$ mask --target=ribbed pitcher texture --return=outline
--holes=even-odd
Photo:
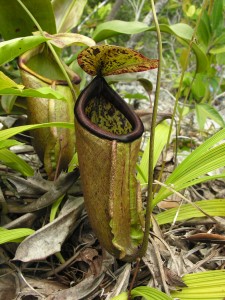
[[[91,225],[102,246],[111,254],[120,259],[127,261],[131,261],[141,245],[143,236],[143,215],[140,188],[135,176],[136,165],[139,153],[141,138],[143,131],[143,124],[139,118],[126,103],[107,83],[103,77],[97,76],[92,81],[81,93],[75,105],[75,119],[76,147],[78,154],[79,165],[86,208]]]
[[[51,87],[55,90],[64,95],[67,101],[52,99],[27,97],[27,106],[28,124],[38,124],[52,122],[73,122],[74,118],[74,98],[60,69],[46,46],[40,46],[23,54],[19,59],[18,63],[24,85],[28,88],[32,88]],[[44,165],[49,178],[53,179],[57,168],[59,172],[67,169],[69,163],[75,152],[75,134],[74,129],[50,127],[48,128],[36,129],[30,132],[34,148]],[[71,75],[71,80],[78,85],[80,79],[75,73]]]

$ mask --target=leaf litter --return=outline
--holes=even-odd
[[[54,299],[109,299],[128,289],[135,272],[136,263],[126,264],[116,260],[101,248],[90,226],[83,206],[82,191],[77,174],[61,174],[57,181],[53,182],[46,179],[46,175],[40,167],[40,172],[33,177],[25,178],[11,170],[0,165],[1,175],[0,187],[1,215],[1,226],[9,229],[24,227],[35,229],[36,233],[19,243],[8,243],[0,246],[0,300],[21,299]],[[149,285],[165,291],[185,288],[184,275],[194,272],[223,269],[224,263],[224,218],[215,217],[215,222],[206,217],[160,226],[155,223],[150,232],[151,241],[148,246],[148,250],[139,267],[135,285]],[[224,197],[225,186],[223,181],[215,180],[214,182],[199,184],[185,192],[185,196],[194,201],[199,200],[199,194],[204,199],[210,199],[212,195]],[[51,206],[61,195],[65,195],[60,206],[60,211],[53,222],[49,222]],[[167,209],[168,201],[176,200],[178,206],[181,200],[177,196],[169,198],[167,202],[160,203],[160,208],[155,208],[154,213]],[[165,169],[171,171],[171,165],[174,158],[170,156]],[[159,170],[160,165],[156,165]],[[28,155],[32,155],[29,151]]]

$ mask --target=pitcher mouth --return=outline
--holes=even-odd
[[[142,122],[140,119],[132,110],[127,104],[108,84],[103,77],[96,76],[92,81],[81,93],[78,98],[76,102],[75,109],[75,115],[78,122],[85,128],[90,132],[99,137],[104,138],[110,140],[115,140],[127,143],[137,139],[142,136],[144,129]],[[124,117],[131,127],[130,132],[119,134],[114,133],[109,130],[105,130],[93,122],[87,115],[87,107],[93,99],[97,98],[101,97],[111,103]]]

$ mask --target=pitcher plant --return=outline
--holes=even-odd
[[[96,76],[78,97],[75,107],[75,118],[76,148],[78,155],[79,165],[86,209],[92,227],[102,246],[115,257],[125,261],[131,261],[138,257],[138,252],[143,241],[144,215],[142,204],[140,184],[136,181],[136,165],[139,154],[141,140],[144,129],[141,120],[123,99],[107,83],[103,76],[133,72],[138,72],[156,68],[159,60],[152,60],[131,49],[116,46],[102,45],[90,47],[82,51],[78,58],[78,63],[88,74]]]

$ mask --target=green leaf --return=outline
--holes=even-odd
[[[0,161],[5,165],[17,171],[18,171],[25,176],[32,176],[34,175],[34,171],[27,163],[14,153],[10,151],[7,149],[0,149]]]
[[[53,127],[72,128],[70,129],[74,128],[74,123],[64,122],[52,122],[50,123],[36,124],[19,126],[14,128],[6,129],[0,131],[0,141],[6,140],[7,139],[13,136],[22,132],[27,131],[34,129],[40,128]]]
[[[133,299],[140,296],[145,297],[142,299],[151,300],[172,300],[172,298],[168,296],[164,293],[154,288],[153,288],[146,286],[142,286],[132,289],[131,294],[131,298]],[[127,300],[128,298],[128,293],[126,292],[124,292],[119,295],[115,297],[112,298],[112,300]]]
[[[199,128],[203,131],[206,119],[207,118],[209,118],[213,120],[219,125],[222,127],[225,127],[225,123],[222,116],[219,113],[215,108],[210,105],[206,103],[201,103],[203,104],[198,104],[195,106],[197,119],[198,120]]]
[[[81,0],[83,1],[77,0],[53,0],[52,3],[53,8],[55,16],[57,28],[57,32],[66,32],[77,26],[80,21],[81,17],[82,17],[83,11],[87,3],[87,0]]]
[[[195,299],[202,300],[223,300],[225,293],[224,289],[225,283],[225,270],[213,270],[215,271],[210,271],[197,273],[193,274],[187,274],[182,278],[187,287],[180,288],[176,291],[171,291],[171,295],[175,298],[182,300],[191,300]]]
[[[199,99],[203,98],[206,92],[207,87],[208,89],[207,83],[205,79],[205,76],[201,74],[197,74],[191,87],[191,90],[193,94],[195,99]]]
[[[34,89],[25,89],[21,90],[17,88],[12,88],[0,89],[0,95],[15,95],[23,97],[35,97],[39,98],[56,99],[60,100],[67,101],[67,100],[64,95],[61,94],[50,87],[40,87],[42,88]]]
[[[0,70],[0,89],[15,88],[20,89],[20,90],[24,88],[24,86],[23,85],[19,85],[8,77],[2,72]]]
[[[220,53],[216,55],[216,61],[218,65],[225,65],[225,55],[221,53]],[[222,85],[224,85],[223,83]]]
[[[223,16],[223,1],[219,0],[214,0],[213,5],[211,16],[210,15],[211,21],[212,31],[216,36],[220,34],[222,29],[224,28],[223,21],[224,23]]]
[[[154,26],[150,27],[145,24],[146,23],[138,22],[128,22],[117,20],[112,20],[114,21],[109,21],[101,24],[96,27],[96,29],[93,34],[92,38],[97,42],[101,41],[116,35],[121,34],[135,34],[143,32],[150,30],[151,31],[155,31],[155,27]],[[182,23],[176,23],[178,24],[170,25],[164,24],[160,24],[160,31],[165,32],[169,33],[186,40],[190,40],[192,38],[193,30],[189,25]]]
[[[96,46],[90,47],[82,51],[78,56],[78,62],[81,68],[88,74],[93,76],[97,75],[102,76],[113,75],[125,73],[139,72],[144,71],[158,67],[158,60],[154,59],[150,59],[144,56],[138,52],[128,48],[117,46],[103,45]]]
[[[143,100],[141,99],[149,100],[149,98],[142,93],[122,93],[120,94],[124,97],[123,98],[130,99],[134,99]]]
[[[55,99],[62,100],[66,101],[67,100],[64,95],[61,94],[50,87],[43,87],[36,89],[24,89],[24,86],[18,84],[5,75],[3,72],[0,72],[0,95],[14,95],[24,97],[31,97]]]
[[[213,46],[215,46],[219,45],[223,46],[223,45],[225,42],[225,31],[223,31],[220,35],[215,38],[213,42]]]
[[[221,174],[210,176],[202,176],[214,170],[224,167],[225,163],[224,159],[225,153],[225,143],[215,146],[219,142],[225,139],[225,129],[222,129],[207,140],[203,143],[197,148],[181,162],[167,179],[165,183],[166,185],[170,186],[177,191],[201,182],[204,182],[212,179],[225,177],[225,174]],[[153,202],[153,206],[173,193],[170,189],[165,187],[161,187]]]
[[[27,228],[20,228],[8,230],[4,228],[0,227],[0,244],[2,244],[10,242],[17,242],[18,239],[24,238],[34,233],[35,231],[31,229]]]
[[[35,47],[44,42],[48,40],[46,37],[38,36],[26,36],[28,37],[17,38],[7,41],[5,41],[0,43],[0,65],[4,64],[12,60],[28,50]]]
[[[49,217],[50,222],[54,221],[56,217],[56,215],[58,211],[59,207],[61,203],[64,198],[64,195],[63,195],[56,200],[54,202],[52,205],[50,213],[50,219]]]
[[[97,42],[104,40],[119,34],[135,34],[143,32],[149,30],[149,28],[145,23],[137,22],[129,22],[117,20],[112,20],[114,21],[110,21],[102,23],[98,25],[93,33],[92,38]]]
[[[155,134],[156,138],[155,137],[154,153],[153,166],[154,168],[161,154],[163,149],[167,142],[169,131],[169,127],[166,123],[162,123],[156,126]],[[150,141],[149,139],[145,147],[144,152],[142,156],[140,164],[138,168],[139,170],[137,175],[137,179],[139,180],[141,184],[147,184],[148,182],[148,176],[149,156],[149,147]]]
[[[134,34],[144,32],[149,30],[154,31],[156,30],[154,26],[148,27],[145,23],[137,22],[127,22],[116,20],[112,21],[106,22],[97,26],[94,32],[92,37],[96,42],[121,34]],[[181,41],[186,46],[188,46],[193,34],[193,29],[189,25],[181,23],[170,25],[164,24],[160,24],[160,30],[163,32],[175,35],[181,43]],[[206,70],[208,64],[208,60],[206,55],[196,43],[192,43],[192,48],[196,56],[197,61],[197,65],[196,72],[202,72]]]
[[[207,56],[203,50],[195,43],[192,43],[191,46],[193,51],[194,51],[196,58],[196,65],[197,63],[196,69],[196,73],[200,73],[206,71],[208,67],[208,60]],[[189,47],[189,41],[181,40],[183,39],[178,39],[180,43],[187,47]]]
[[[128,300],[128,293],[126,292],[124,292],[120,294],[119,295],[112,298],[111,300]]]
[[[38,30],[30,17],[20,4],[16,1],[1,0],[0,19],[0,32],[3,38],[7,40],[18,37],[30,36],[33,32]],[[23,3],[31,13],[37,21],[42,28],[49,33],[54,34],[56,31],[55,20],[50,0],[31,0],[27,1],[23,0]]]
[[[70,46],[76,44],[82,46],[93,46],[95,45],[95,41],[90,38],[80,34],[72,33],[61,33],[53,35],[51,35],[47,33],[45,33],[45,36],[46,38],[50,38],[50,42],[54,45],[59,48],[62,48]]]
[[[176,23],[178,24],[169,25],[165,24],[161,24],[160,26],[160,30],[163,32],[169,33],[175,35],[175,36],[185,40],[191,40],[192,38],[193,33],[193,29],[188,25],[183,23]],[[149,29],[151,30],[155,30],[155,27]]]
[[[141,287],[134,288],[131,292],[132,299],[136,297],[141,296],[145,298],[143,299],[150,300],[171,300],[173,299],[164,293],[154,288],[153,288],[146,286],[139,286]]]
[[[151,81],[145,78],[139,78],[138,80],[139,82],[144,88],[148,95],[150,95],[153,89],[153,85]]]
[[[207,115],[203,113],[202,115],[201,111],[201,107],[197,107],[199,106],[197,104],[196,107],[195,111],[198,125],[200,130],[203,130],[206,122],[207,116]]]
[[[212,54],[217,54],[224,53],[225,51],[225,45],[220,45],[222,46],[216,46],[209,50],[211,51],[208,51]]]
[[[176,216],[176,221],[182,221],[194,218],[204,217],[206,215],[191,204],[184,204],[178,208],[173,208],[157,214],[155,218],[159,225],[167,224],[168,223],[172,223]],[[206,213],[211,216],[219,216],[224,217],[225,215],[225,203],[224,199],[212,199],[208,200],[203,200],[194,202],[194,204],[200,208]]]
[[[197,33],[198,37],[202,40],[206,47],[207,46],[208,46],[209,41],[211,37],[211,27],[209,17],[206,11],[204,11],[201,19],[199,23],[199,25],[197,29]]]
[[[4,111],[8,114],[10,114],[12,110],[14,105],[17,98],[17,96],[15,95],[2,95],[1,98],[1,105]],[[0,93],[1,95],[1,90]]]
[[[7,148],[17,145],[22,145],[24,144],[16,140],[4,140],[6,141],[1,141],[0,145],[0,149]]]

